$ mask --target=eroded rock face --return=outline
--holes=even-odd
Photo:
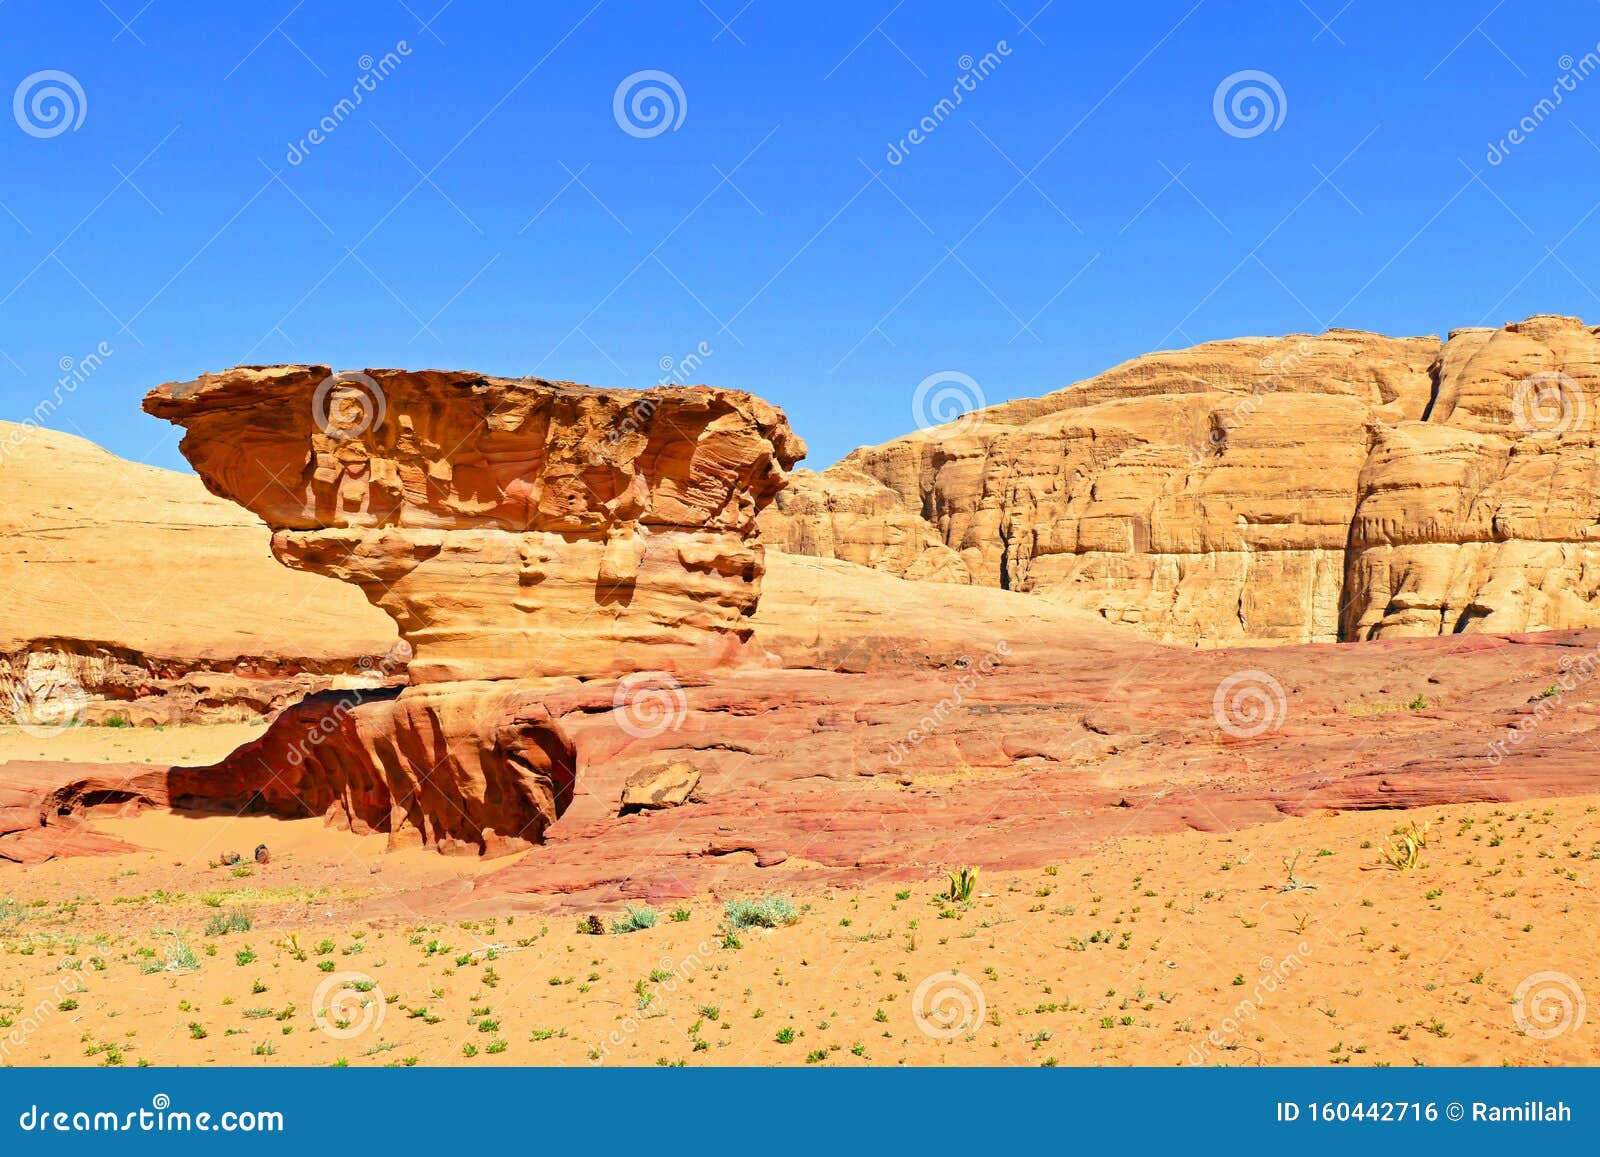
[[[1206,645],[1331,641],[1472,631],[1501,632],[1600,625],[1600,466],[1595,434],[1600,404],[1600,337],[1577,319],[1544,316],[1496,330],[1458,330],[1444,343],[1337,330],[1318,336],[1227,341],[1141,357],[1064,391],[986,409],[962,421],[856,451],[828,472],[798,475],[795,488],[761,520],[766,541],[797,553],[836,557],[914,577],[979,583],[1039,594],[1172,642]]]
[[[243,367],[152,391],[144,408],[188,429],[181,448],[212,491],[244,505],[273,527],[273,554],[288,566],[351,581],[394,619],[409,650],[409,685],[395,696],[316,696],[280,716],[268,733],[201,776],[210,802],[286,815],[321,814],[355,829],[387,832],[392,846],[424,844],[449,852],[500,854],[536,844],[570,801],[577,767],[575,749],[544,704],[550,695],[579,681],[647,672],[668,680],[761,657],[745,650],[766,564],[755,517],[786,482],[786,471],[805,451],[781,412],[749,394],[695,386],[639,392],[450,372],[381,370],[333,375],[325,366]]]
[[[215,768],[0,764],[0,861],[126,850],[84,822],[105,809],[214,806],[329,817],[410,844],[431,837],[443,851],[503,850],[530,842],[543,814],[562,808],[563,767],[578,768],[572,803],[526,855],[477,881],[454,918],[561,902],[582,911],[623,900],[662,903],[687,895],[926,878],[932,866],[980,863],[987,872],[1041,867],[1134,833],[1234,830],[1324,808],[1393,808],[1592,793],[1600,711],[1600,631],[1383,640],[1359,647],[1293,646],[1245,653],[1168,648],[1036,597],[977,585],[913,583],[839,561],[775,555],[754,636],[784,653],[785,669],[744,669],[682,684],[669,716],[642,728],[619,725],[620,680],[503,681],[364,693],[336,712],[327,695],[286,712],[263,739]],[[691,806],[619,815],[628,780],[683,760],[703,776]],[[1248,698],[1219,698],[1219,689],[1245,674],[1267,712],[1245,715]],[[444,718],[471,742],[441,743],[432,720]],[[403,751],[409,778],[388,780],[391,749]],[[425,693],[435,700],[426,711],[405,706]],[[783,880],[774,884],[769,867],[787,860]],[[298,750],[317,752],[316,778]]]
[[[1360,480],[1347,576],[1344,637],[1411,636],[1470,631],[1502,632],[1600,625],[1600,335],[1576,319],[1544,316],[1501,328],[1452,332],[1436,365],[1437,393],[1425,420],[1379,430]]]
[[[764,562],[753,523],[805,450],[779,410],[748,394],[696,386],[642,392],[434,371],[377,370],[335,378],[325,366],[244,367],[157,389],[144,408],[189,430],[181,447],[210,489],[245,506],[273,527],[275,556],[290,566],[351,581],[394,618],[413,651],[412,682],[620,673],[642,669],[700,668],[730,661],[748,632]]]

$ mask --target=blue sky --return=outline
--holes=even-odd
[[[1034,0],[890,0],[486,3],[462,0],[313,0],[218,4],[167,0],[3,0],[0,12],[0,96],[22,92],[0,124],[0,417],[20,420],[56,390],[61,365],[111,350],[48,420],[132,458],[180,466],[174,437],[137,407],[148,387],[246,361],[455,368],[643,387],[701,345],[710,350],[693,379],[754,391],[783,406],[812,446],[812,466],[913,428],[912,394],[929,374],[968,374],[990,403],[1056,389],[1142,352],[1222,337],[1356,327],[1412,335],[1561,311],[1600,321],[1600,74],[1582,75],[1600,37],[1600,6],[1588,0],[1496,4],[1494,0],[1191,0],[1113,5]],[[674,128],[617,120],[613,101],[624,79],[649,69],[673,78]],[[1272,127],[1216,115],[1218,85],[1247,70],[1271,77]],[[28,98],[54,84],[74,106],[70,128]],[[891,163],[888,152],[927,116],[934,127]],[[360,106],[334,112],[367,75]],[[1526,117],[1534,128],[1487,158]],[[335,127],[301,148],[325,116]]]

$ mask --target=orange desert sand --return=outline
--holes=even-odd
[[[663,907],[656,926],[627,934],[584,935],[570,912],[446,922],[424,916],[444,889],[494,862],[385,850],[383,836],[354,837],[311,821],[148,814],[93,819],[94,827],[150,850],[10,868],[0,914],[0,1013],[6,1062],[16,1064],[1051,1064],[1578,1064],[1595,1059],[1582,1031],[1540,1037],[1540,1025],[1571,1017],[1572,990],[1600,983],[1589,939],[1600,911],[1593,880],[1600,849],[1600,804],[1590,797],[1308,817],[1226,833],[1113,839],[1098,854],[1031,871],[982,873],[971,903],[948,902],[945,877],[844,889],[786,888],[786,864],[767,876],[799,914],[793,925],[722,935],[724,896],[702,895]],[[1399,872],[1381,857],[1398,828],[1429,825],[1420,867]],[[138,735],[164,745],[212,727]],[[225,747],[223,735],[194,735],[196,749]],[[245,930],[206,932],[238,914]],[[259,842],[271,849],[265,866],[249,858]],[[225,851],[245,857],[238,867],[218,864]]]

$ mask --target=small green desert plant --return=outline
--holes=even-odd
[[[646,906],[637,907],[626,904],[624,915],[614,920],[609,930],[614,934],[625,934],[654,927],[658,920],[658,913],[652,907]]]
[[[1295,872],[1301,853],[1300,849],[1297,849],[1292,860],[1287,858],[1283,860],[1287,878],[1285,883],[1279,888],[1280,894],[1299,890],[1315,890],[1319,885],[1302,881],[1296,876]]]
[[[197,971],[200,966],[198,958],[187,942],[180,937],[173,937],[164,950],[162,961],[150,960],[140,966],[140,971],[144,973],[152,973],[164,971],[175,972]]]
[[[233,932],[246,932],[251,930],[252,922],[248,913],[243,908],[235,908],[227,914],[219,913],[210,918],[205,927],[205,936],[218,936]]]
[[[947,893],[947,899],[962,902],[969,902],[976,891],[979,869],[974,866],[961,868],[949,874],[949,887]]]
[[[768,895],[759,899],[741,898],[729,901],[725,907],[725,919],[729,928],[735,930],[753,927],[774,928],[795,923],[799,916],[792,903],[781,897]]]
[[[1419,825],[1413,820],[1406,829],[1396,832],[1392,843],[1383,849],[1383,857],[1388,864],[1400,871],[1412,871],[1419,867],[1421,862],[1421,851],[1427,844],[1430,824]]]

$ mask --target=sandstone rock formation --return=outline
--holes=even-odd
[[[159,388],[146,399],[146,410],[186,427],[182,449],[212,491],[242,504],[274,527],[273,552],[286,565],[351,581],[394,618],[413,652],[412,682],[605,674],[647,669],[698,668],[730,660],[747,634],[764,564],[760,544],[753,541],[755,515],[785,483],[785,470],[805,453],[779,410],[748,394],[692,386],[641,393],[459,373],[380,370],[340,377],[316,366],[245,367]]]
[[[572,798],[574,749],[553,722],[545,702],[562,683],[642,672],[674,689],[673,672],[699,673],[761,658],[745,648],[765,569],[754,521],[805,449],[779,411],[749,394],[694,386],[641,392],[433,371],[333,374],[324,366],[243,367],[157,389],[145,408],[188,429],[181,447],[212,492],[234,499],[273,526],[273,553],[287,565],[351,581],[395,619],[412,652],[409,686],[399,696],[332,696],[303,703],[213,771],[210,801],[287,815],[328,814],[356,828],[387,831],[392,843],[495,855],[535,843]],[[617,707],[648,713],[654,693],[634,680]]]
[[[802,472],[761,523],[766,541],[796,553],[837,557],[908,576],[1033,592],[1172,642],[1206,645],[1330,641],[1457,632],[1499,632],[1600,625],[1600,463],[1596,453],[1600,336],[1577,319],[1542,316],[1496,330],[1456,330],[1445,343],[1336,330],[1317,336],[1227,341],[1141,357],[1064,391],[985,409],[955,423],[855,452],[821,475]]]
[[[121,459],[78,437],[0,422],[0,598],[0,726],[42,708],[71,710],[88,725],[113,719],[134,724],[241,721],[263,717],[318,689],[378,684],[397,639],[392,624],[355,592],[327,579],[289,572],[270,559],[268,528],[237,506],[209,495],[195,478]]]
[[[581,910],[620,899],[661,901],[714,889],[761,890],[781,864],[784,885],[924,877],[930,868],[979,863],[990,869],[1040,867],[1133,833],[1235,829],[1324,808],[1377,808],[1593,792],[1593,750],[1600,730],[1600,631],[1383,640],[1359,647],[1295,646],[1249,652],[1171,648],[1034,596],[981,586],[915,583],[838,561],[773,554],[751,643],[783,655],[784,669],[747,667],[661,685],[665,714],[643,715],[623,679],[477,682],[316,697],[286,712],[261,740],[215,768],[0,763],[0,858],[24,861],[126,849],[94,831],[94,814],[152,806],[332,817],[418,843],[429,824],[439,847],[475,853],[486,846],[460,834],[518,809],[565,809],[522,858],[447,899],[463,916],[559,902]],[[634,775],[681,760],[703,776],[694,806],[619,817],[617,802]],[[426,710],[398,718],[419,691],[443,696],[478,715],[448,721],[473,743],[449,742]],[[389,777],[401,765],[413,776],[397,793]],[[1251,694],[1266,713],[1245,713]],[[508,838],[488,850],[526,846]]]
[[[1057,398],[1011,404],[966,459],[931,443],[905,455],[907,478],[933,463],[931,520],[874,473],[812,496],[805,518],[829,518],[830,550],[875,545],[870,518],[896,519],[897,567],[920,538],[937,582],[915,582],[840,560],[761,552],[745,535],[793,456],[792,437],[744,395],[686,390],[713,418],[654,429],[633,394],[445,375],[371,374],[388,410],[377,423],[375,395],[318,394],[317,368],[242,371],[163,392],[150,404],[192,424],[189,445],[215,489],[273,503],[278,554],[355,576],[429,654],[408,687],[317,694],[284,711],[267,733],[212,768],[0,764],[0,858],[22,860],[116,850],[84,817],[146,805],[311,816],[456,853],[528,852],[475,885],[462,913],[546,904],[553,893],[576,905],[761,885],[773,869],[835,884],[921,874],[933,865],[1038,866],[1131,832],[1232,829],[1324,807],[1386,807],[1593,791],[1592,756],[1600,724],[1600,631],[1485,634],[1486,615],[1441,638],[1406,639],[1407,620],[1376,621],[1364,647],[1292,646],[1248,653],[1168,647],[1107,621],[1105,612],[999,587],[1030,565],[1063,565],[1063,557],[998,553],[982,534],[948,541],[939,522],[997,518],[1025,493],[1003,487],[993,503],[954,504],[962,470],[985,482],[989,452],[1035,422],[1071,424]],[[1386,608],[1406,602],[1408,580],[1437,584],[1433,548],[1466,551],[1470,534],[1507,536],[1477,544],[1485,567],[1511,556],[1510,599],[1553,595],[1562,556],[1583,526],[1584,423],[1529,442],[1493,432],[1497,395],[1484,368],[1585,341],[1566,320],[1537,319],[1487,336],[1474,358],[1435,365],[1402,341],[1382,374],[1351,358],[1388,340],[1332,334],[1318,347],[1350,398],[1325,383],[1278,416],[1321,438],[1363,405],[1372,411],[1372,451],[1349,449],[1360,507],[1348,515]],[[1181,494],[1136,506],[1124,487],[1183,439],[1148,445],[1139,431],[1185,412],[1172,375],[1126,373],[1088,432],[1068,440],[1096,470],[1092,482],[1063,478],[1089,535],[1177,518]],[[603,601],[618,494],[639,494],[644,538],[661,492],[692,493],[718,553],[750,549],[757,566],[730,566],[710,609],[694,602],[688,563],[645,550],[631,600]],[[555,535],[576,552],[502,602],[503,536],[536,535],[547,479],[604,468],[630,475],[600,486],[596,519]],[[1325,505],[1273,507],[1279,521],[1243,524],[1255,541],[1300,542],[1307,525],[1335,525],[1345,460],[1331,451],[1306,470],[1329,478]],[[694,806],[619,816],[627,781],[682,761],[702,775]],[[1195,426],[1210,478],[1283,393],[1276,387]],[[559,673],[521,620],[552,598],[558,624],[584,592],[610,619],[550,646],[585,666]],[[1256,511],[1266,483],[1233,461],[1228,487],[1189,505],[1214,542],[1226,541],[1211,509]],[[1173,571],[1192,617],[1209,597],[1185,555]],[[1419,499],[1412,463],[1433,449],[1432,476],[1462,480]],[[1562,422],[1559,403],[1535,391],[1520,422]],[[504,443],[497,424],[505,414],[552,441]],[[1207,394],[1217,353],[1191,352],[1194,390]],[[431,440],[461,405],[482,420],[457,427],[462,444]],[[1286,570],[1317,575],[1312,548],[1284,547]],[[1527,514],[1533,476],[1562,498]],[[1255,550],[1231,581],[1250,589],[1263,572]],[[607,457],[636,433],[655,453]],[[1579,355],[1568,352],[1558,372],[1587,381]],[[399,596],[367,576],[401,569]],[[1483,602],[1488,596],[1453,569],[1444,577]],[[682,517],[663,535],[700,543]],[[273,464],[277,482],[251,474],[252,459]],[[596,418],[577,435],[558,414]],[[1268,479],[1287,477],[1287,443]]]

